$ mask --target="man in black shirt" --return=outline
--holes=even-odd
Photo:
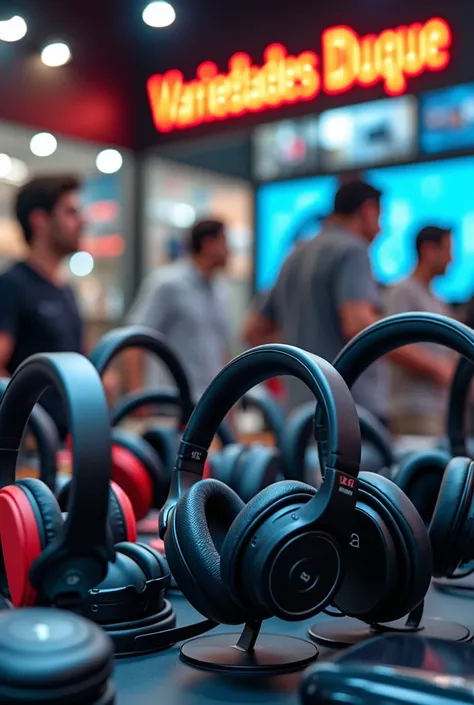
[[[43,352],[82,352],[82,323],[72,289],[61,280],[60,267],[63,258],[78,251],[83,225],[78,193],[79,181],[71,176],[49,176],[34,179],[21,188],[16,199],[15,212],[30,252],[25,262],[17,263],[0,277],[0,375],[11,376],[21,362],[34,353]],[[67,434],[67,422],[60,398],[54,390],[48,390],[41,399],[41,403],[55,421],[62,438]]]

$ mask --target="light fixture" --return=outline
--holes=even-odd
[[[57,140],[52,134],[44,132],[42,133],[38,133],[31,138],[30,145],[30,150],[35,156],[42,157],[46,157],[52,155],[56,151],[57,145]]]
[[[6,154],[0,152],[0,179],[4,179],[8,178],[12,169],[12,159]]]
[[[82,277],[87,276],[93,271],[94,267],[94,260],[91,254],[85,251],[81,251],[76,253],[70,258],[69,265],[70,270],[72,274],[78,277]]]
[[[27,25],[25,21],[22,17],[16,15],[5,21],[0,21],[0,41],[11,42],[15,42],[20,40],[27,34]]]
[[[123,163],[123,158],[120,152],[114,149],[105,149],[98,154],[96,160],[96,165],[98,170],[105,174],[112,174],[120,170]]]
[[[49,67],[57,67],[65,65],[71,58],[71,53],[68,45],[62,42],[56,42],[48,45],[41,51],[41,59],[42,63]]]
[[[174,8],[170,3],[163,1],[158,1],[156,2],[152,2],[144,9],[142,17],[144,22],[151,27],[161,28],[170,26],[176,19],[176,14]]]

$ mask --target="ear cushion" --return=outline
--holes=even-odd
[[[430,523],[434,510],[445,469],[451,458],[448,452],[441,450],[431,450],[410,454],[402,460],[394,480],[396,484],[410,499],[426,524]]]
[[[143,440],[150,445],[161,461],[165,476],[169,484],[176,459],[178,447],[178,435],[175,428],[156,426],[145,431],[142,435]]]
[[[235,602],[240,605],[241,601],[237,585],[239,558],[242,547],[248,543],[257,523],[263,523],[270,514],[287,505],[296,504],[305,504],[317,493],[314,487],[298,482],[289,480],[276,483],[264,489],[249,502],[238,515],[229,530],[222,546],[220,567],[223,582]]]
[[[169,575],[169,569],[166,561],[160,553],[148,545],[141,543],[124,542],[117,545],[115,549],[129,557],[137,563],[140,567],[148,580],[158,578]]]
[[[232,488],[232,482],[234,475],[234,471],[240,457],[245,451],[246,447],[238,443],[234,443],[225,447],[219,452],[212,455],[210,461],[213,479],[217,479]]]
[[[128,432],[121,429],[112,429],[112,438],[114,445],[124,448],[137,458],[145,469],[148,476],[151,481],[153,489],[153,504],[154,508],[159,509],[162,507],[167,497],[168,488],[169,484],[166,478],[165,472],[158,456],[148,443]],[[124,490],[128,493],[124,486]]]
[[[248,502],[264,488],[276,482],[279,476],[281,465],[281,458],[279,450],[274,447],[256,445],[250,447],[240,456],[235,474],[231,481],[231,485],[246,504]]]
[[[219,481],[210,479],[197,482],[180,499],[172,513],[165,537],[166,557],[172,574],[183,594],[198,612],[210,619],[223,624],[243,624],[246,620],[246,615],[231,598],[222,581],[220,569],[222,544],[229,528],[244,506],[242,501],[235,492]]]
[[[108,519],[113,538],[115,544],[126,541],[134,543],[137,539],[137,532],[136,521],[132,505],[129,499],[121,487],[111,481],[109,490]]]
[[[63,521],[61,511],[57,501],[50,489],[43,483],[37,479],[33,478],[26,478],[18,481],[17,486],[21,487],[30,500],[33,498],[32,506],[39,511],[39,519],[38,524],[42,538],[42,550],[54,540],[62,529],[63,525]]]
[[[472,499],[474,488],[473,471],[474,467],[472,462],[469,458],[457,457],[450,461],[445,471],[441,485],[429,532],[434,558],[434,577],[442,577],[452,575],[456,569],[461,558],[459,551],[459,535]]]
[[[359,476],[359,483],[363,482],[364,489],[371,494],[377,500],[382,503],[393,518],[403,538],[404,544],[400,549],[406,551],[408,574],[406,581],[406,594],[403,598],[401,609],[402,614],[407,614],[423,600],[430,586],[433,562],[431,546],[426,528],[420,516],[413,505],[403,492],[390,480],[380,475],[362,472]],[[393,540],[397,540],[396,535]]]

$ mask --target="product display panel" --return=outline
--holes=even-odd
[[[420,97],[420,139],[422,151],[427,154],[435,154],[474,147],[474,83],[427,92]]]

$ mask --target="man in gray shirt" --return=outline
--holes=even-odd
[[[336,194],[333,214],[316,237],[296,248],[286,261],[275,285],[262,305],[251,313],[245,325],[244,336],[249,345],[257,345],[274,339],[303,348],[328,360],[332,361],[350,339],[380,318],[382,309],[379,288],[372,275],[369,257],[369,246],[379,232],[380,205],[381,193],[371,185],[361,181],[351,181],[342,185]],[[388,383],[384,361],[380,361],[370,367],[352,388],[355,401],[372,412],[384,422],[388,422]],[[391,359],[402,359],[415,370],[425,371],[425,366],[431,363],[416,346],[392,352]],[[298,380],[288,380],[288,405],[290,409],[313,398]]]
[[[422,349],[438,364],[433,366],[429,374],[419,375],[401,361],[391,366],[391,388],[390,423],[394,433],[439,436],[445,434],[445,419],[448,391],[454,370],[453,354],[445,348],[431,344],[423,344]],[[387,297],[387,310],[389,314],[411,311],[423,311],[449,315],[447,307],[435,297],[430,287],[434,278],[444,274],[451,260],[451,231],[435,226],[426,226],[418,234],[415,242],[417,257],[417,264],[412,275],[391,289]]]
[[[192,228],[189,239],[189,257],[160,268],[146,278],[128,315],[127,323],[147,326],[164,334],[180,357],[183,365],[188,374],[193,395],[196,401],[228,360],[230,343],[229,314],[226,288],[215,276],[226,266],[228,251],[224,225],[219,221],[208,220],[199,222]],[[135,390],[144,386],[143,355],[140,351],[130,350],[127,355],[125,369],[128,390]]]

